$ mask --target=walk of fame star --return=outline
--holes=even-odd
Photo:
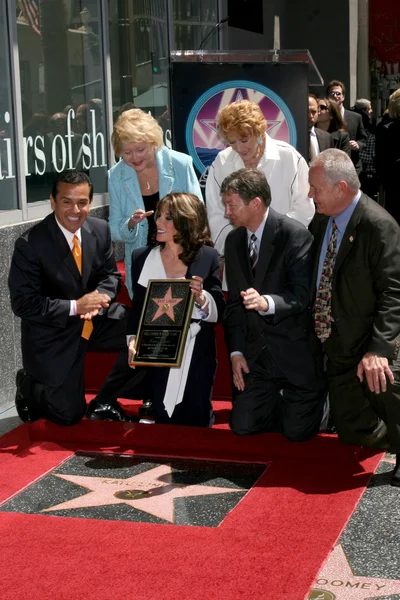
[[[400,594],[400,580],[395,580],[380,578],[355,576],[353,572],[341,545],[338,543],[331,553],[327,561],[320,572],[315,583],[315,587],[309,596],[309,600],[379,600],[379,598],[387,598],[389,595]]]
[[[84,487],[90,490],[87,494],[42,510],[41,512],[51,513],[52,511],[65,510],[121,504],[125,504],[133,508],[150,514],[167,522],[174,523],[174,499],[181,498],[240,492],[248,491],[242,488],[233,488],[205,485],[184,485],[174,483],[172,479],[172,469],[169,464],[157,466],[139,474],[124,479],[56,474],[54,476]]]
[[[154,302],[158,305],[158,309],[152,319],[152,323],[163,315],[167,315],[172,321],[175,321],[174,308],[178,303],[182,302],[183,298],[172,298],[172,290],[170,286],[163,298],[152,298],[153,302]]]

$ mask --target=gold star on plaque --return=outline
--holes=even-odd
[[[153,302],[154,302],[158,305],[158,309],[152,319],[152,323],[155,321],[163,315],[167,315],[172,321],[175,321],[174,308],[178,303],[182,302],[183,298],[172,298],[172,292],[171,288],[170,286],[163,298],[152,298]]]

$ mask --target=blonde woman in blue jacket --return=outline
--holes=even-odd
[[[193,194],[202,200],[201,190],[193,166],[191,156],[168,149],[163,144],[163,132],[155,119],[149,114],[139,109],[132,109],[122,113],[115,124],[112,136],[112,142],[115,154],[123,159],[109,170],[110,215],[109,222],[113,241],[125,243],[126,286],[132,299],[131,258],[133,250],[147,245],[151,241],[155,226],[153,215],[158,200],[173,192],[185,192]]]

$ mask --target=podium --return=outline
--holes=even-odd
[[[262,51],[177,51],[171,52],[170,73],[171,119],[172,142],[174,149],[191,155],[202,184],[208,168],[224,145],[218,134],[216,123],[217,114],[222,107],[236,100],[247,99],[258,103],[268,123],[267,132],[271,137],[287,142],[296,147],[303,156],[308,157],[308,92],[310,87],[323,85],[323,80],[308,50],[266,50]]]

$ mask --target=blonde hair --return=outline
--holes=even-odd
[[[156,151],[160,149],[163,145],[163,132],[160,126],[154,118],[149,114],[139,109],[135,108],[123,112],[118,118],[115,124],[111,138],[114,151],[117,156],[121,156],[122,152],[122,145],[125,144],[142,142],[154,144]]]
[[[266,131],[267,123],[265,118],[258,104],[247,100],[241,100],[232,103],[224,107],[217,116],[217,121],[220,135],[227,141],[229,132],[236,131],[240,136],[247,137],[254,135],[263,137]]]
[[[394,92],[390,95],[389,100],[388,109],[389,115],[392,119],[396,119],[400,118],[400,88]]]

